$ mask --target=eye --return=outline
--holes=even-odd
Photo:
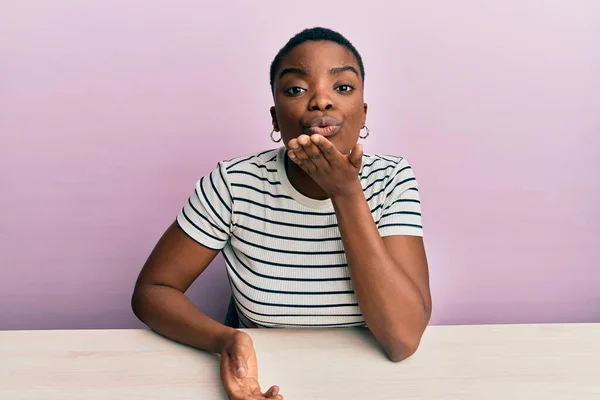
[[[354,89],[355,88],[351,85],[343,84],[345,85],[340,85],[336,87],[336,91],[348,93],[353,91]]]
[[[285,89],[284,92],[287,95],[292,96],[296,96],[302,93],[302,92],[306,90],[298,86],[293,86]]]

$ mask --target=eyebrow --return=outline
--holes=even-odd
[[[288,74],[308,75],[308,71],[306,69],[302,68],[292,67],[288,67],[290,68],[285,68],[281,71],[279,75],[279,79]]]
[[[359,74],[357,70],[352,66],[344,66],[340,67],[331,68],[329,73],[333,75],[335,74],[339,74],[348,71],[350,71],[359,76]]]
[[[308,75],[308,70],[303,68],[293,67],[283,68],[279,75],[279,79],[286,75],[291,74]],[[330,74],[334,75],[342,73],[348,71],[352,72],[358,76],[360,76],[356,68],[352,66],[344,66],[340,67],[334,67],[329,70]]]

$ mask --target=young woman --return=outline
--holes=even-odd
[[[162,236],[140,273],[132,299],[134,313],[152,329],[171,339],[221,355],[221,375],[225,389],[232,399],[282,399],[276,385],[263,392],[258,384],[256,355],[249,334],[208,318],[183,295],[220,251],[224,256],[239,324],[243,328],[328,327],[368,327],[392,361],[404,360],[415,352],[430,318],[431,304],[427,263],[423,243],[418,186],[410,166],[403,157],[364,154],[358,140],[370,135],[366,125],[367,108],[363,96],[365,72],[360,54],[349,41],[337,32],[322,28],[301,31],[281,49],[272,62],[270,75],[273,98],[271,139],[284,145],[276,149],[220,162],[214,170],[201,178],[175,221]]]

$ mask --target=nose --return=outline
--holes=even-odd
[[[328,110],[333,108],[333,100],[331,94],[328,90],[322,88],[316,90],[313,95],[309,102],[308,107],[310,111],[321,111]]]

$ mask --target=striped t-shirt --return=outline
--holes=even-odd
[[[178,214],[177,223],[193,240],[208,248],[222,251],[241,327],[319,327],[364,326],[365,324],[355,297],[335,213],[331,200],[316,200],[304,196],[293,187],[287,177],[285,166],[285,147],[221,162],[213,171],[199,180],[187,203]],[[359,174],[365,196],[381,236],[398,235],[422,235],[419,193],[413,172],[405,158],[365,154]]]

